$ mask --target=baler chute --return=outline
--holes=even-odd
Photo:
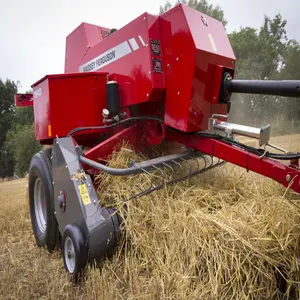
[[[180,4],[159,17],[145,13],[119,30],[112,32],[105,28],[83,23],[67,38],[65,74],[46,76],[33,85],[33,99],[36,139],[53,147],[40,152],[33,157],[29,173],[29,194],[32,225],[38,245],[45,246],[51,251],[62,243],[65,268],[76,279],[88,261],[97,260],[113,251],[119,240],[119,228],[122,221],[115,208],[103,208],[99,203],[93,178],[95,174],[105,173],[117,176],[126,176],[141,173],[151,176],[152,171],[157,172],[190,166],[190,172],[165,180],[164,175],[159,183],[152,181],[149,187],[130,197],[138,197],[154,191],[168,184],[184,180],[227,162],[235,164],[273,179],[300,194],[299,153],[284,152],[280,154],[267,151],[267,146],[277,147],[269,144],[270,126],[256,128],[227,122],[231,93],[256,93],[294,97],[300,97],[299,89],[300,81],[243,81],[234,79],[235,57],[224,28],[220,22],[184,5]],[[140,162],[132,162],[127,168],[121,169],[108,166],[106,161],[120,143],[126,141],[132,148],[143,153],[151,146],[175,142],[184,146],[185,150]],[[249,147],[234,139],[235,134],[258,139],[260,148]],[[102,37],[92,34],[101,31]],[[284,165],[280,160],[290,162]]]

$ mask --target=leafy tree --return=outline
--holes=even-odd
[[[14,164],[15,162],[15,172],[20,176],[25,175],[28,171],[31,159],[33,155],[41,149],[41,146],[39,142],[35,140],[34,125],[30,124],[31,125],[17,125],[15,129],[8,132],[7,137],[6,147],[12,149]]]
[[[287,80],[300,80],[300,43],[294,40],[290,40],[287,44],[284,52],[283,53],[283,61],[282,66],[278,75],[278,79]],[[283,113],[291,122],[290,127],[291,125],[292,130],[300,129],[300,106],[299,99],[291,98],[285,98],[280,100],[283,104]]]
[[[14,96],[17,91],[17,83],[10,80],[6,80],[5,82],[0,79],[0,178],[13,175],[13,171],[12,156],[10,150],[5,148],[6,135],[9,130],[13,124],[14,120],[15,107],[14,106]]]
[[[221,21],[224,25],[225,26],[227,25],[227,21],[225,18],[224,13],[223,11],[219,5],[215,5],[209,4],[207,0],[176,0],[178,1],[174,3],[174,5],[168,0],[167,0],[163,6],[160,6],[160,10],[159,13],[160,15],[167,11],[175,5],[177,5],[181,3],[185,4],[197,10],[202,12],[202,13],[212,17]]]
[[[237,59],[236,73],[234,78],[245,79],[277,79],[279,71],[283,63],[285,50],[287,45],[286,28],[286,22],[279,13],[272,19],[265,16],[263,24],[259,30],[247,27],[234,32],[229,35],[230,40]],[[232,104],[231,118],[236,121],[246,123],[250,125],[259,126],[264,125],[268,122],[273,122],[274,116],[281,113],[285,103],[281,97],[254,95],[236,95],[232,97],[233,106]]]
[[[15,171],[20,175],[24,174],[28,168],[32,156],[40,147],[36,141],[35,142],[33,124],[34,120],[33,109],[32,107],[25,107],[15,108],[14,97],[18,90],[18,84],[10,80],[3,82],[0,78],[0,178],[11,177]]]

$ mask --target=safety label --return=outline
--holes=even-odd
[[[152,39],[150,39],[150,41],[152,53],[154,55],[160,56],[161,54],[161,45],[160,40]]]
[[[81,196],[83,204],[86,205],[90,204],[91,202],[87,188],[86,184],[82,184],[78,186],[79,188],[79,192]]]
[[[153,67],[153,71],[156,73],[162,73],[162,60],[157,58],[152,58]]]

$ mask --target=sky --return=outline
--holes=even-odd
[[[166,0],[114,0],[108,1],[92,0],[0,0],[0,78],[4,80],[9,79],[21,82],[20,93],[29,90],[31,85],[47,74],[64,73],[65,45],[66,36],[82,22],[86,22],[110,28],[121,28],[135,18],[145,12],[158,14],[160,5],[164,4]],[[209,3],[221,5],[228,23],[226,29],[228,33],[246,26],[258,28],[262,25],[264,14],[273,17],[279,12],[287,22],[287,33],[289,38],[294,38],[300,41],[300,0],[208,0]]]

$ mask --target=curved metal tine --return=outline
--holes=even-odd
[[[198,170],[200,166],[199,163],[199,159],[198,161],[199,155],[198,157],[188,156],[188,160],[191,161],[195,161],[197,165],[197,167],[195,171],[194,172]],[[192,163],[191,166],[192,168]]]
[[[209,168],[214,164],[213,157],[214,156],[208,156],[206,157],[210,157],[211,161],[210,165],[206,168]]]
[[[149,182],[150,186],[147,190],[148,190],[149,188],[150,190],[153,185],[153,174],[152,174],[145,169],[142,168],[141,170],[142,170],[144,174],[145,172],[145,176],[146,174],[149,178],[150,184]],[[144,191],[146,190],[142,188],[141,190]]]
[[[165,181],[165,175],[163,171],[159,168],[155,166],[152,166],[153,168],[159,171],[162,175],[161,179],[162,177],[162,184],[160,185],[163,185]]]
[[[132,199],[140,197],[145,195],[149,193],[153,190],[154,190],[153,185],[152,175],[150,173],[143,169],[143,170],[146,174],[147,175],[149,176],[150,180],[150,186],[146,189],[141,188],[139,185],[135,185],[140,189],[141,192],[138,193],[131,197],[132,198],[126,199],[126,202]]]
[[[191,172],[186,175],[178,178],[176,178],[174,179],[169,181],[168,184],[176,183],[184,180],[191,177],[196,172]]]
[[[178,165],[181,169],[182,170],[183,170],[182,165],[176,161],[175,160],[171,160],[172,163],[173,161],[173,163]]]
[[[190,174],[192,174],[192,164],[189,162],[190,161],[184,158],[181,158],[179,159],[186,163],[189,167],[189,174],[187,175],[189,178]]]
[[[200,158],[201,156],[201,158],[204,162],[204,167],[202,168],[206,169],[207,167],[207,161],[205,157],[205,155],[201,154]]]
[[[170,165],[167,163],[164,162],[161,164],[169,168],[170,168],[171,171],[174,172],[174,170],[171,165]]]
[[[200,156],[196,158],[191,158],[196,161],[197,165],[197,167],[195,171],[196,172],[200,169],[200,165],[199,158],[200,158],[204,159],[203,158],[201,154]],[[205,159],[204,161],[205,166],[206,164]]]
[[[176,166],[177,164],[183,173],[183,169],[182,165],[175,160],[171,160],[171,162],[173,162]]]
[[[152,177],[154,176],[147,171],[143,169],[144,172],[148,174],[151,178],[151,186],[147,189],[145,189],[136,195],[134,196],[136,197],[140,197],[145,195],[151,192],[159,189],[163,186],[164,182],[164,180],[162,180],[162,183],[158,185],[157,186],[153,185],[153,182]],[[160,169],[155,166],[151,166],[154,168],[158,170],[164,175],[161,169]]]

